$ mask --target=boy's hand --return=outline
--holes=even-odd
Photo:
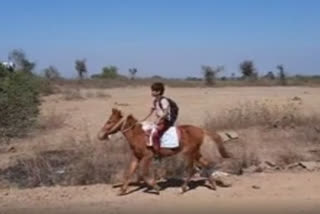
[[[162,117],[158,118],[156,121],[156,125],[159,125],[163,123],[164,122],[164,118]]]

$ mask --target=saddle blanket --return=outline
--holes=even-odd
[[[176,127],[170,127],[162,136],[160,140],[160,147],[163,148],[175,148],[179,147],[179,138]],[[143,123],[142,121],[142,126],[143,130],[147,133],[151,133],[149,135],[149,139],[147,143],[148,146],[152,146],[153,145],[152,141],[152,137],[153,133],[156,129],[156,125],[154,123],[146,121],[144,121]]]

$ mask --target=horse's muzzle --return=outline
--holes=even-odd
[[[109,138],[109,136],[107,132],[102,129],[102,130],[99,131],[97,135],[97,138],[100,140],[108,140]]]

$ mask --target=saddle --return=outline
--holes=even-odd
[[[181,135],[179,128],[178,128],[174,126],[172,127],[170,127],[162,136],[160,140],[160,147],[163,148],[175,148],[179,147],[180,143]],[[146,140],[147,146],[153,146],[153,142],[152,137],[153,133],[156,129],[157,127],[154,123],[146,121],[145,121],[143,122],[142,123],[142,128],[144,131],[146,136]]]

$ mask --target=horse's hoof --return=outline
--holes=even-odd
[[[116,183],[118,184],[114,184],[113,183],[112,188],[119,188],[123,186],[123,183]]]
[[[217,190],[216,185],[212,184],[208,186],[210,187],[210,189],[214,191],[216,191]]]
[[[122,196],[126,195],[127,191],[125,190],[121,190],[118,194],[118,196]]]
[[[207,184],[210,189],[215,191],[217,189],[216,186],[216,181],[214,180],[207,180],[206,182],[206,186]]]
[[[188,190],[187,186],[183,186],[181,189],[181,193],[179,194],[183,194],[187,192]]]
[[[155,185],[154,188],[155,191],[160,192],[160,188],[161,189],[159,185]]]
[[[161,190],[160,186],[156,185],[153,187],[153,189],[158,196],[160,193],[160,188]]]
[[[230,181],[226,181],[219,179],[221,180],[216,180],[216,184],[220,186],[221,187],[226,187],[224,188],[228,187],[232,187],[232,183]]]

